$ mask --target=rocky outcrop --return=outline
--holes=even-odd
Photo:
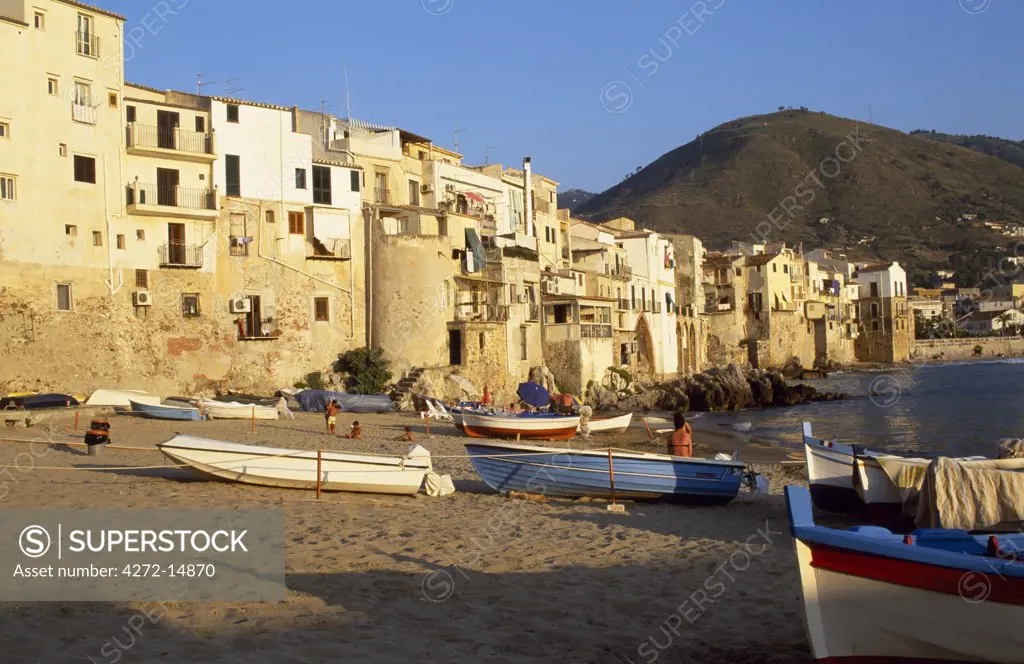
[[[724,369],[712,369],[702,374],[659,385],[658,408],[668,410],[682,409],[696,411],[734,411],[746,408],[790,406],[813,401],[827,401],[845,398],[841,393],[820,392],[807,384],[790,385],[780,372],[741,368],[733,364]]]

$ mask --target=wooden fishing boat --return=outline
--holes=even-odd
[[[139,390],[98,389],[91,394],[84,405],[88,406],[109,407],[131,409],[131,400],[141,404],[156,406],[161,405],[161,397]]]
[[[811,423],[803,422],[803,441],[811,496],[815,505],[827,511],[848,513],[858,511],[862,505],[854,484],[854,471],[856,451],[854,446],[813,438]]]
[[[785,487],[789,517],[796,548],[808,636],[813,657],[819,662],[1020,662],[1024,646],[1024,635],[1011,627],[1024,621],[1024,567],[1017,552],[1024,550],[1024,535],[971,534],[964,530],[920,529],[904,536],[870,525],[839,531],[814,524],[809,491],[800,487]]]
[[[537,414],[525,413],[514,415],[490,414],[462,412],[462,429],[469,437],[488,438],[503,438],[557,440],[566,440],[575,437],[580,420],[580,416],[563,416],[544,413]]]
[[[172,460],[188,466],[202,474],[224,480],[271,487],[306,489],[316,489],[318,463],[316,450],[294,450],[248,445],[184,435],[178,435],[156,447]],[[430,452],[417,444],[404,456],[395,456],[323,451],[320,460],[321,490],[408,495],[417,493],[427,472],[431,469]]]
[[[727,503],[737,495],[744,478],[744,465],[741,461],[700,459],[617,450],[611,450],[611,469],[608,450],[575,450],[509,443],[473,443],[465,444],[474,468],[488,486],[500,493],[515,491],[567,498],[590,497],[611,498],[613,474],[616,497],[641,500],[670,499],[695,502]]]
[[[158,419],[188,421],[199,421],[205,418],[197,407],[185,407],[161,404],[155,405],[130,400],[132,414],[150,419]]]
[[[210,419],[242,419],[275,420],[280,418],[276,407],[256,404],[246,404],[234,402],[223,402],[212,400],[202,400],[201,407]]]
[[[627,431],[633,417],[633,413],[627,413],[619,415],[604,417],[595,417],[590,419],[589,424],[589,430],[591,434],[598,433],[621,433]]]

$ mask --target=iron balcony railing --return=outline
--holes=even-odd
[[[627,299],[618,299],[618,309],[622,311],[629,311],[631,308],[631,302]]]
[[[456,304],[455,309],[455,321],[482,322],[507,322],[509,319],[509,305],[494,305],[482,303],[476,303],[469,302]]]
[[[216,210],[216,200],[215,191],[208,189],[190,188],[178,186],[134,183],[126,186],[126,201],[128,205],[153,205],[200,210]]]
[[[383,205],[393,205],[393,200],[391,192],[389,189],[382,189],[378,188],[375,189],[374,200],[376,204]]]
[[[168,128],[134,123],[129,123],[126,129],[127,143],[128,147],[140,147],[165,149],[196,154],[213,154],[212,134],[205,132],[196,132],[173,127]]]
[[[86,124],[95,125],[97,121],[97,113],[96,108],[90,105],[72,102],[71,107],[71,112],[73,121]]]
[[[180,243],[173,243],[169,242],[158,247],[159,259],[159,264],[163,267],[187,267],[198,268],[203,266],[203,247],[200,245]]]
[[[76,49],[77,53],[83,55],[91,57],[99,57],[99,37],[89,32],[82,32],[80,31],[75,33],[76,37]]]
[[[609,324],[580,324],[580,336],[583,338],[612,338],[613,334],[613,327]]]
[[[348,239],[335,239],[330,241],[330,245],[317,241],[310,244],[310,249],[307,253],[307,259],[326,259],[351,260],[351,241]]]
[[[540,305],[536,304],[528,304],[526,313],[528,321],[539,321],[540,317]]]

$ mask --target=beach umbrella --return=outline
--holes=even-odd
[[[530,382],[520,383],[517,389],[517,394],[523,402],[531,406],[539,408],[550,405],[550,394],[544,387],[536,383]]]

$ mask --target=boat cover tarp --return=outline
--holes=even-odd
[[[30,410],[52,408],[63,408],[80,405],[78,399],[71,395],[59,393],[44,393],[40,394],[34,394],[25,396],[7,397],[0,399],[0,409],[19,409]]]
[[[382,394],[373,395],[351,394],[334,391],[320,390],[303,390],[295,395],[302,411],[309,412],[323,412],[328,404],[332,399],[337,400],[343,412],[365,413],[380,412],[388,412],[394,410],[394,403],[389,396]]]
[[[929,462],[919,497],[916,523],[917,527],[974,530],[992,529],[999,525],[1024,521],[1024,474],[1021,460],[996,460],[963,462],[947,458],[940,458]]]

